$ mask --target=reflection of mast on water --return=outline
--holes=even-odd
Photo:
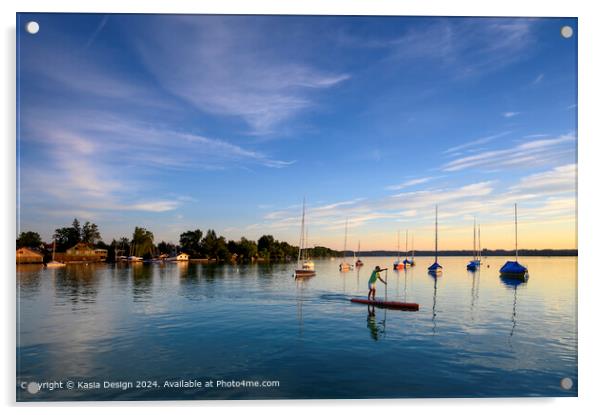
[[[518,287],[523,284],[526,284],[526,281],[521,280],[513,278],[508,278],[502,275],[499,277],[503,284],[514,291],[513,304],[512,317],[511,319],[512,323],[512,327],[508,339],[510,346],[512,346],[511,341],[516,328],[518,319],[517,316],[517,295]]]
[[[517,317],[516,309],[517,301],[517,286],[515,286],[514,289],[513,311],[512,316],[512,328],[510,333],[510,337],[512,337],[513,336],[517,321],[516,317]]]
[[[433,276],[434,282],[433,305],[432,310],[433,333],[433,336],[436,332],[436,309],[437,289],[437,284],[438,278],[434,277]]]
[[[478,301],[479,296],[480,274],[480,268],[476,271],[470,273],[472,278],[471,297],[471,304],[470,309],[471,319],[474,323],[474,311],[475,305]]]
[[[303,279],[296,279],[297,291],[297,317],[299,325],[299,336],[303,338],[303,289],[306,281]]]
[[[408,272],[406,268],[406,271],[404,273],[404,302],[407,302],[407,274]]]

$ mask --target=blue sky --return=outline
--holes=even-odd
[[[20,230],[35,230],[49,240],[54,229],[70,223],[73,217],[98,223],[104,240],[131,234],[135,225],[152,229],[157,240],[177,241],[182,230],[212,228],[232,239],[270,234],[293,243],[298,239],[301,201],[307,197],[310,243],[342,248],[344,222],[348,218],[350,246],[361,240],[364,249],[396,248],[396,231],[409,229],[419,249],[432,249],[434,204],[440,204],[441,249],[470,247],[474,215],[482,225],[483,245],[492,248],[512,247],[513,202],[519,203],[521,246],[527,248],[575,248],[576,136],[576,35],[568,40],[559,35],[561,26],[570,25],[577,34],[576,19],[367,17],[20,14],[18,18],[19,193]],[[25,33],[24,26],[29,19],[40,23],[37,35]]]

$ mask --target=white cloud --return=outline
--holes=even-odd
[[[321,70],[293,56],[283,60],[281,53],[278,57],[271,49],[273,45],[272,34],[256,30],[256,22],[242,17],[169,17],[159,18],[160,22],[146,29],[144,38],[136,44],[145,64],[165,89],[185,100],[204,112],[212,114],[239,117],[249,125],[253,134],[273,134],[277,127],[300,112],[314,106],[314,95],[317,91],[330,88],[349,79],[349,74]]]
[[[517,112],[510,111],[502,113],[502,116],[506,118],[511,118],[516,116],[520,114],[520,112]]]
[[[444,154],[454,153],[450,155],[457,155],[458,150],[461,150],[472,147],[485,144],[492,141],[502,137],[506,136],[512,132],[510,131],[506,131],[500,133],[483,137],[463,144],[452,147],[444,151]]]
[[[395,185],[387,186],[386,189],[389,190],[400,190],[404,188],[415,186],[419,184],[423,184],[428,182],[434,179],[434,177],[425,177],[421,178],[411,179],[399,184]]]
[[[518,192],[525,192],[541,194],[546,193],[576,192],[577,168],[577,164],[568,164],[543,172],[534,174],[521,178],[519,182],[515,185],[510,187],[510,190]]]
[[[487,151],[474,155],[458,158],[447,163],[441,168],[445,171],[457,171],[469,168],[482,167],[495,167],[524,165],[528,163],[532,166],[567,156],[559,149],[562,145],[575,142],[575,135],[568,134],[553,138],[528,141],[512,148]],[[575,148],[570,148],[568,152],[574,152]]]

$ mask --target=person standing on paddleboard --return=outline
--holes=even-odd
[[[376,266],[370,277],[368,284],[369,288],[368,299],[369,301],[371,296],[373,301],[375,300],[376,288],[376,284],[377,280],[379,280],[386,285],[387,283],[380,276],[380,271],[384,271],[388,269],[382,269],[378,266]]]

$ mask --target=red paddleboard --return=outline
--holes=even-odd
[[[403,310],[410,311],[419,311],[419,304],[415,303],[408,303],[391,301],[373,300],[369,300],[361,298],[353,298],[349,301],[356,303],[371,305],[382,308],[387,308]]]

